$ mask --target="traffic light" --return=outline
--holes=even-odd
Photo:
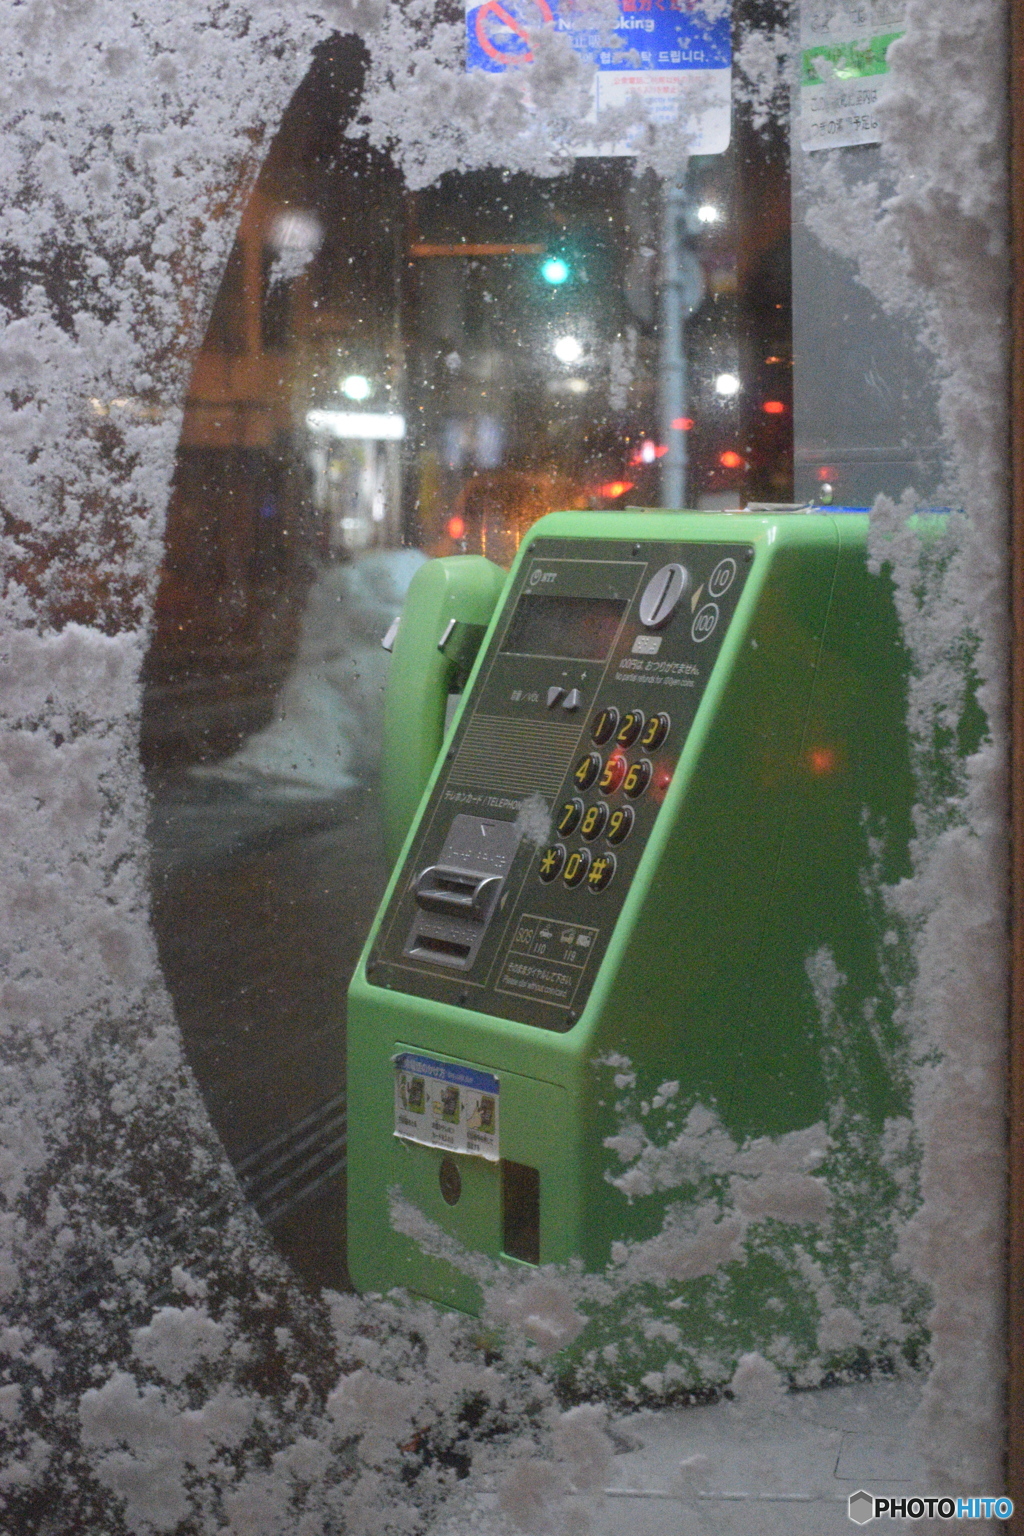
[[[560,255],[550,254],[541,262],[540,274],[544,282],[553,287],[560,287],[568,281],[571,275],[571,269],[567,261]]]

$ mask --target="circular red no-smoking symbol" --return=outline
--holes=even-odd
[[[507,6],[499,0],[487,0],[476,9],[475,30],[478,42],[487,55],[498,63],[510,65],[533,61],[533,56],[529,44],[529,30],[541,24],[554,22],[554,14],[547,0],[508,0]],[[510,51],[510,33],[519,38],[524,46]]]

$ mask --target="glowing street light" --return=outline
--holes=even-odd
[[[369,398],[372,392],[372,387],[369,379],[361,375],[352,374],[345,377],[341,382],[340,387],[341,391],[348,399],[358,402],[362,402]]]
[[[721,210],[713,204],[706,203],[699,206],[696,211],[696,216],[698,221],[703,224],[713,224],[719,222],[722,217]]]
[[[740,389],[740,379],[733,373],[722,373],[715,378],[714,385],[716,393],[723,397],[731,397],[737,395]]]
[[[571,364],[579,361],[583,353],[582,345],[576,337],[570,335],[558,338],[553,345],[553,351],[556,358],[564,364]]]

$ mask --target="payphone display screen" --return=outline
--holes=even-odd
[[[502,646],[503,652],[566,659],[603,661],[607,658],[617,635],[626,606],[622,599],[542,595],[523,593],[518,600]]]
[[[371,983],[551,1030],[569,1030],[583,1010],[731,621],[753,557],[751,544],[542,539],[534,540],[519,567],[381,924],[368,965]]]

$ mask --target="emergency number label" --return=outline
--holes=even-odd
[[[424,1056],[404,1053],[394,1057],[394,1135],[399,1138],[450,1151],[479,1156],[490,1161],[499,1161],[499,1079],[492,1074],[473,1068],[454,1065]]]
[[[558,1006],[569,1007],[597,940],[598,930],[592,926],[555,921],[531,914],[523,914],[518,921],[496,990],[540,999]]]

